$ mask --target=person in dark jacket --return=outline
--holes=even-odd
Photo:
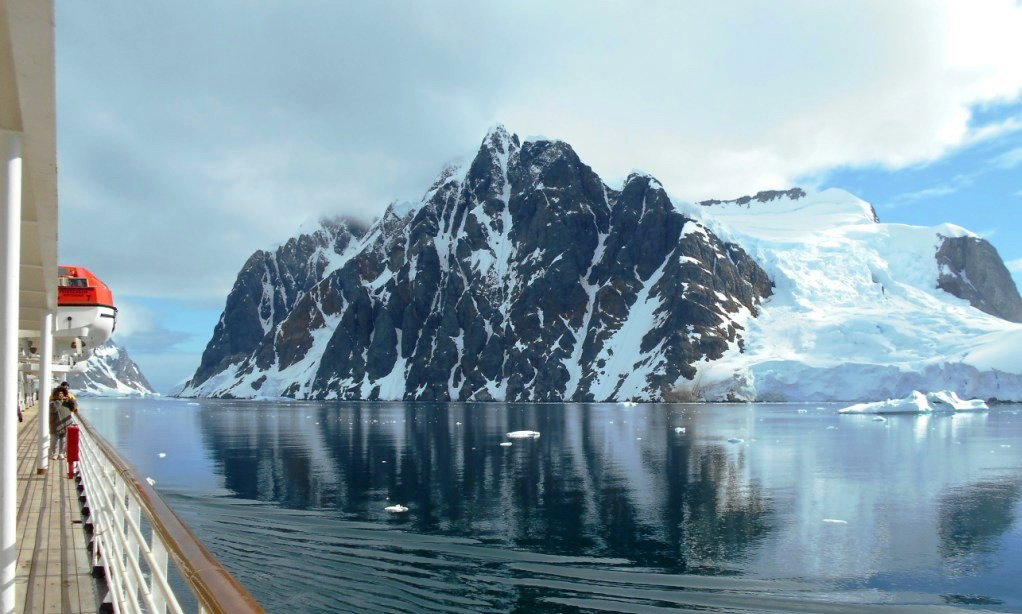
[[[52,395],[53,399],[50,403],[50,419],[49,423],[51,439],[50,444],[50,458],[63,459],[66,452],[66,436],[67,428],[71,423],[71,413],[72,402],[61,388],[57,388]]]

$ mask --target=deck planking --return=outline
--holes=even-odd
[[[25,410],[24,422],[19,423],[18,437],[17,516],[17,539],[18,559],[16,575],[16,611],[68,614],[96,613],[99,608],[88,546],[75,481],[67,479],[66,461],[51,460],[46,474],[37,476],[38,406]]]

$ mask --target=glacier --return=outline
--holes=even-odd
[[[937,287],[942,271],[934,255],[948,237],[982,241],[977,235],[952,224],[925,227],[879,222],[870,204],[842,190],[830,189],[794,198],[787,194],[764,203],[710,205],[702,222],[725,239],[737,242],[766,270],[776,285],[774,296],[763,304],[758,318],[749,320],[745,352],[730,352],[722,359],[702,365],[694,383],[703,398],[772,401],[861,401],[905,397],[915,390],[952,390],[964,396],[1007,401],[1022,401],[1022,325],[982,311]]]

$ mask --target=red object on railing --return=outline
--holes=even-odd
[[[80,435],[78,426],[71,425],[67,428],[66,439],[66,455],[68,466],[68,479],[73,479],[74,475],[74,468],[75,464],[79,459],[79,439]]]

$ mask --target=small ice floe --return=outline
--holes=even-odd
[[[728,444],[729,443],[737,444],[744,443],[744,439],[735,437],[732,437],[727,440]]]
[[[515,431],[507,433],[506,436],[510,439],[534,439],[540,437],[540,432],[528,430],[523,430],[521,431]]]
[[[832,524],[847,525],[848,523],[846,520],[830,518],[825,518],[821,520],[824,523]]]
[[[1011,448],[1011,445],[1009,444],[1001,444],[1000,447],[1003,448]]]
[[[954,391],[946,390],[923,394],[919,391],[913,391],[909,396],[898,399],[891,399],[869,403],[862,403],[843,408],[838,412],[844,414],[856,413],[865,414],[912,413],[979,411],[990,409],[982,399],[965,400],[960,398]]]
[[[161,452],[156,455],[160,458],[164,458],[168,455],[164,452]]]
[[[499,445],[502,447],[510,447],[513,445],[512,442],[501,442]]]
[[[839,428],[836,426],[831,425],[826,427],[826,430],[836,430]]]
[[[686,428],[684,427],[675,427],[674,430],[675,433],[682,434],[686,432]]]
[[[637,441],[642,441],[642,438],[641,437],[637,437],[636,440]]]
[[[385,511],[391,513],[403,513],[407,512],[409,508],[403,505],[399,504],[394,505],[385,507]]]
[[[200,405],[200,403],[196,402],[188,402],[187,405],[196,406]]]
[[[458,426],[460,426],[463,424],[460,421],[455,423],[457,427]]]
[[[626,407],[634,407],[638,405],[639,404],[633,401],[625,401],[620,403],[621,406]]]
[[[886,422],[886,419],[881,416],[877,416],[873,418],[872,421],[881,422]]]
[[[799,409],[798,408],[797,413],[802,414],[807,414],[808,412],[808,410],[804,409]]]
[[[150,477],[146,477],[145,479],[147,483],[151,486],[155,486],[156,482],[155,480]]]

